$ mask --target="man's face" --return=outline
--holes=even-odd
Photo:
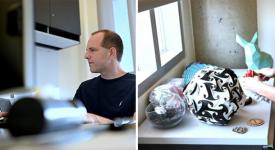
[[[85,55],[85,59],[87,59],[89,64],[90,70],[91,72],[96,73],[101,73],[105,71],[108,66],[110,62],[110,53],[109,49],[107,49],[101,46],[102,38],[103,40],[104,33],[98,33],[96,34],[91,36],[88,42]]]

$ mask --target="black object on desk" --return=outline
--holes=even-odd
[[[62,130],[78,126],[82,124],[86,114],[86,110],[83,104],[79,101],[68,101],[46,100],[41,100],[36,98],[26,97],[28,98],[23,98],[19,100],[11,107],[7,118],[6,127],[10,132],[14,136],[18,136],[39,134],[40,133],[53,131]]]

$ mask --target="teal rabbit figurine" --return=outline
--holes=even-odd
[[[237,34],[236,37],[236,42],[242,46],[244,48],[245,52],[245,59],[248,69],[257,70],[263,68],[271,68],[273,65],[273,61],[272,56],[267,53],[260,51],[260,48],[258,47],[257,40],[257,36],[258,38],[257,31],[250,42],[248,42]]]

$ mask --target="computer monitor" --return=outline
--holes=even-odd
[[[0,97],[7,94],[32,88],[34,85],[35,80],[34,65],[35,65],[34,60],[35,56],[34,49],[34,37],[33,39],[34,32],[33,9],[33,0],[0,0],[0,70]]]

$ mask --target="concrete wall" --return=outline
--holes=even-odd
[[[235,38],[236,32],[242,36],[246,39],[251,39],[253,35],[257,30],[257,5],[256,0],[192,0],[191,3],[195,45],[196,53],[196,60],[205,63],[207,63],[225,67],[238,68],[246,68],[245,62],[244,49],[235,42]]]
[[[258,27],[259,34],[258,39],[258,43],[261,50],[266,52],[272,55],[273,59],[273,68],[275,65],[275,60],[274,62],[275,56],[275,46],[274,42],[275,36],[275,16],[274,18],[275,10],[275,1],[273,0],[257,0],[257,5]]]

